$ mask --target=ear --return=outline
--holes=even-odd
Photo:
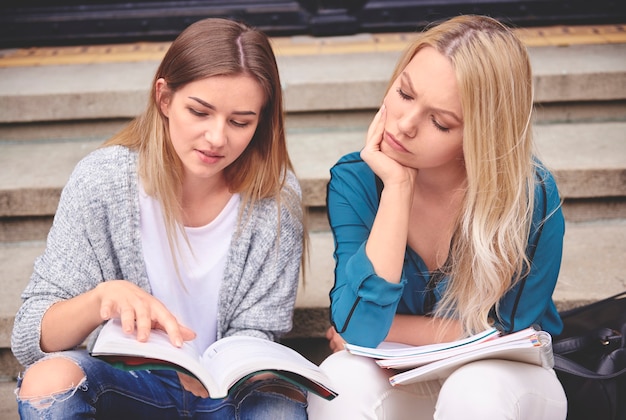
[[[155,87],[155,99],[158,106],[161,111],[165,116],[165,117],[169,117],[168,112],[169,114],[169,103],[171,96],[168,91],[167,82],[163,78],[159,78],[156,82]]]

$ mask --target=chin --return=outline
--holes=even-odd
[[[383,145],[381,145],[381,152],[388,157],[399,163],[403,164],[404,165],[401,161],[400,157],[397,151],[394,151],[391,147],[387,146],[383,147]]]

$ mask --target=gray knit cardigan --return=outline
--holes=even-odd
[[[113,279],[125,279],[150,292],[141,246],[138,191],[137,154],[120,145],[99,149],[85,157],[76,167],[63,191],[43,255],[36,259],[30,281],[22,295],[23,303],[16,316],[12,336],[12,351],[21,364],[28,366],[45,355],[40,346],[40,331],[42,318],[47,309],[56,302],[71,298],[94,288],[101,282]],[[294,174],[290,172],[282,195],[284,203],[295,204],[297,211],[289,210],[283,203],[279,221],[276,200],[263,199],[244,215],[243,222],[233,236],[220,292],[218,307],[218,338],[238,334],[244,334],[274,340],[291,329],[293,312],[298,284],[303,232],[302,219],[298,213],[301,191]]]

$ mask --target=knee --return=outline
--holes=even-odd
[[[344,350],[339,352],[333,353],[320,364],[320,368],[325,371],[327,375],[335,377],[339,380],[352,382],[356,384],[369,383],[371,378],[382,378],[386,381],[389,376],[385,370],[380,368],[372,359],[353,355]]]
[[[435,419],[458,418],[504,418],[565,419],[566,402],[562,388],[553,372],[542,367],[501,360],[487,360],[470,363],[458,369],[444,382],[438,398]]]
[[[53,357],[37,362],[27,369],[22,379],[19,394],[19,398],[26,399],[48,396],[52,394],[63,392],[79,385],[84,380],[85,375],[81,368],[72,360],[62,357]]]
[[[507,383],[503,370],[499,372],[495,362],[490,361],[487,363],[479,361],[464,366],[458,369],[449,376],[444,383],[440,392],[437,405],[439,411],[450,406],[463,410],[470,408],[475,409],[481,408],[494,407],[494,401],[501,403],[508,400],[513,395],[509,395],[516,385],[511,382]]]
[[[388,380],[388,373],[377,365],[372,359],[352,355],[345,351],[341,351],[333,354],[326,359],[320,366],[331,379],[335,389],[340,395],[330,402],[310,393],[308,399],[308,411],[309,419],[348,418],[376,418],[375,413],[378,407],[382,405],[386,395],[391,387]]]

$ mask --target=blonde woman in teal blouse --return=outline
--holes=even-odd
[[[330,294],[332,326],[327,334],[333,353],[322,365],[338,386],[339,397],[327,404],[309,396],[309,416],[312,420],[332,418],[403,419],[564,419],[566,412],[566,397],[554,371],[521,363],[492,360],[475,362],[458,369],[446,381],[432,381],[394,388],[388,384],[389,373],[370,360],[342,352],[344,342],[373,347],[384,341],[421,345],[454,340],[495,326],[508,333],[536,325],[555,335],[563,328],[552,298],[560,267],[564,229],[564,222],[555,180],[534,154],[531,127],[533,100],[532,74],[526,49],[513,33],[494,19],[478,16],[459,16],[423,32],[400,59],[380,108],[369,128],[364,149],[343,157],[332,169],[328,192],[328,215],[335,241],[335,284]]]

